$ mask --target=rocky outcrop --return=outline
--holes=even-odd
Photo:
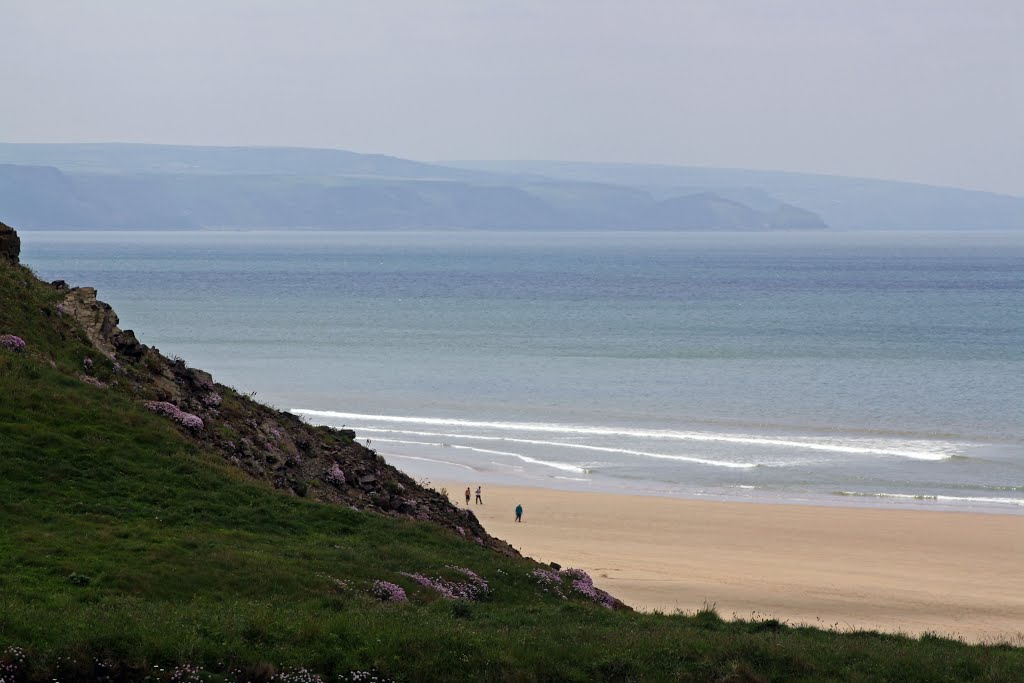
[[[149,349],[138,341],[132,330],[122,330],[118,327],[119,319],[111,306],[97,299],[97,291],[91,287],[78,287],[69,289],[64,281],[55,281],[52,286],[67,293],[60,307],[61,312],[74,318],[81,326],[90,342],[107,357],[113,359],[118,355],[125,356],[132,361],[140,361]]]
[[[7,225],[0,223],[0,259],[15,264],[19,263],[20,249],[20,239],[15,230]]]
[[[69,290],[62,304],[62,311],[76,320],[81,326],[89,340],[95,347],[109,357],[113,358],[116,352],[112,343],[113,336],[121,330],[117,327],[119,320],[116,314],[109,305],[98,301],[96,289],[91,287],[80,287]]]

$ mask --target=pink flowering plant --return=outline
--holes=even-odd
[[[201,418],[193,414],[185,412],[173,404],[168,402],[158,401],[147,401],[145,404],[146,408],[156,413],[170,418],[184,427],[188,429],[197,431],[204,428],[204,424]]]
[[[350,671],[347,676],[343,675],[338,679],[339,683],[393,683],[393,679],[387,678],[380,674],[374,671],[356,670],[358,671]]]
[[[199,666],[188,664],[180,664],[171,672],[170,680],[173,683],[204,683],[203,671]]]
[[[531,576],[537,583],[541,585],[543,591],[551,593],[562,599],[567,599],[562,589],[562,581],[563,577],[556,571],[542,568],[535,568],[531,574]]]
[[[399,602],[403,602],[407,601],[407,595],[402,587],[393,583],[381,580],[375,580],[369,592],[382,601]]]
[[[328,470],[325,478],[327,482],[336,486],[343,486],[346,481],[345,476],[338,463],[334,462]]]
[[[532,571],[531,576],[541,587],[543,591],[557,596],[562,599],[567,599],[567,592],[578,593],[593,602],[609,609],[615,609],[620,603],[612,596],[606,592],[594,586],[592,578],[582,569],[569,568],[559,571],[551,569],[537,568]],[[568,590],[565,584],[567,580],[569,583]]]
[[[8,646],[0,655],[0,683],[13,683],[16,681],[21,680],[20,676],[26,668],[26,657],[25,652],[22,648],[14,646]]]
[[[319,675],[303,667],[299,667],[279,672],[273,675],[269,680],[275,683],[326,683],[326,681]]]
[[[15,352],[20,352],[26,347],[26,343],[21,337],[11,334],[0,335],[0,346]]]
[[[454,565],[448,565],[448,567],[466,576],[474,586],[476,586],[481,594],[486,594],[490,593],[490,587],[486,580],[481,577],[471,569]]]
[[[403,575],[408,577],[425,587],[429,588],[449,600],[464,600],[475,601],[484,599],[490,595],[490,588],[488,582],[471,570],[467,568],[450,565],[449,568],[465,576],[469,581],[456,581],[438,577],[428,577],[422,574],[402,572]]]
[[[572,589],[586,597],[592,601],[609,609],[614,609],[618,603],[616,599],[606,592],[595,587],[591,578],[584,570],[570,568],[561,571],[564,575],[572,580]]]
[[[202,405],[208,408],[212,408],[220,406],[222,403],[222,397],[218,394],[214,392],[211,392],[199,398]]]

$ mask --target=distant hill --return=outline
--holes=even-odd
[[[766,200],[794,205],[817,214],[832,228],[850,230],[921,230],[1024,229],[1024,197],[892,181],[786,172],[636,164],[547,161],[452,161],[445,164],[465,169],[510,174],[526,174],[558,179],[611,184],[641,189],[661,198],[708,192],[757,208]]]
[[[341,150],[304,148],[183,146],[112,143],[61,144],[0,143],[0,163],[53,166],[68,172],[134,174],[254,174],[320,176],[341,176],[432,179],[480,179],[490,173],[443,167],[384,155],[364,154]]]
[[[265,228],[351,229],[640,230],[757,230],[826,228],[825,222],[811,212],[765,195],[721,194],[697,188],[657,196],[646,189],[599,181],[547,178],[540,174],[456,168],[378,155],[319,149],[201,147],[116,144],[0,144],[0,208],[5,218],[29,229],[256,229]]]
[[[123,144],[0,144],[0,214],[23,227],[37,229],[292,229],[663,230],[799,230],[832,228],[846,230],[988,230],[1024,229],[1024,198],[1004,195],[899,182],[783,172],[648,165],[546,161],[461,161],[433,164],[386,156],[325,149],[250,147],[208,147]]]

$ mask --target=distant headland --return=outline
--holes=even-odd
[[[1024,230],[1024,198],[909,183],[782,172],[647,165],[533,161],[469,161],[426,163],[388,156],[329,149],[254,147],[204,147],[104,143],[100,144],[0,144],[0,200],[6,219],[26,229],[107,230],[311,229],[316,230],[533,230],[741,231],[806,230]]]

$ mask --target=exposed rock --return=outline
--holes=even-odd
[[[179,386],[174,380],[161,375],[154,375],[151,380],[156,391],[156,395],[160,400],[175,403],[182,401],[183,395]]]
[[[119,321],[117,315],[108,304],[98,301],[96,297],[96,289],[91,287],[76,287],[69,291],[62,304],[63,312],[71,316],[80,323],[90,342],[98,349],[111,359],[115,358],[116,350],[113,340],[115,335],[119,335],[121,331],[117,326]]]
[[[133,361],[137,361],[141,360],[148,347],[140,343],[132,330],[123,330],[113,336],[111,340],[118,353]]]
[[[213,389],[214,385],[213,378],[211,374],[204,371],[193,368],[189,368],[186,375],[196,388],[209,390]]]
[[[20,239],[15,230],[7,225],[0,223],[0,259],[16,264],[19,263],[20,249]]]
[[[109,305],[97,299],[95,289],[90,287],[78,287],[69,289],[64,281],[59,280],[50,284],[61,291],[67,291],[65,298],[58,308],[61,313],[69,315],[79,322],[91,343],[112,360],[119,354],[134,362],[141,360],[149,353],[150,358],[162,365],[165,361],[156,349],[152,349],[140,343],[132,330],[122,330],[117,327],[119,318]],[[193,371],[194,375],[209,379],[212,387],[212,377],[200,371]],[[163,373],[165,378],[173,382],[175,377],[170,371]],[[178,392],[165,387],[171,395]]]

